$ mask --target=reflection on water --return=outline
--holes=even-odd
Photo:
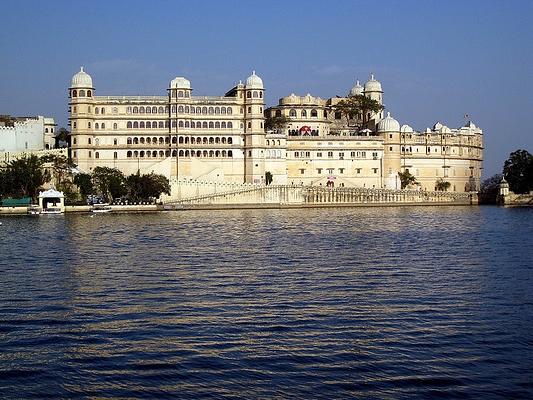
[[[393,207],[341,209],[211,211],[132,214],[80,215],[2,218],[0,250],[0,393],[7,398],[137,398],[243,397],[248,398],[533,398],[532,282],[533,254],[530,243],[533,226],[532,210],[483,207]]]

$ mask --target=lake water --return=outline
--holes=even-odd
[[[427,399],[431,398],[510,399],[533,398],[533,208],[462,207],[385,207],[381,208],[205,211],[129,214],[0,217],[0,398],[247,398],[251,399],[290,398]]]

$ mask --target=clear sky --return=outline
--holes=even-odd
[[[267,104],[272,105],[289,93],[318,95],[324,98],[346,94],[358,77],[364,84],[372,71],[382,83],[386,107],[401,124],[408,123],[419,131],[439,121],[453,128],[463,125],[465,113],[485,131],[485,178],[499,171],[511,151],[522,147],[533,153],[533,129],[528,122],[533,116],[533,0],[479,1],[412,1],[408,0],[386,1],[252,1],[248,0],[200,1],[114,1],[102,0],[80,1],[58,1],[2,0],[2,22],[0,26],[0,114],[52,116],[62,126],[67,126],[67,90],[72,76],[82,64],[93,79],[97,94],[121,95],[126,94],[163,95],[172,77],[184,76],[190,79],[196,95],[221,95],[254,69],[263,79],[267,92]]]

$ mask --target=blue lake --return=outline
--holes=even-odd
[[[533,209],[488,207],[400,207],[270,210],[193,211],[144,214],[120,214],[0,217],[0,398],[158,398],[242,398],[475,399],[533,399]]]

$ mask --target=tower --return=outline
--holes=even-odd
[[[383,186],[388,189],[400,189],[401,187],[398,174],[401,170],[400,134],[400,123],[389,115],[391,114],[387,112],[387,116],[380,121],[377,126],[377,130],[378,134],[383,135],[384,141],[384,149],[382,165]]]
[[[374,74],[371,74],[370,80],[365,83],[364,88],[364,95],[368,97],[373,100],[377,101],[381,105],[383,105],[383,92],[382,87],[380,82],[375,79]],[[372,119],[376,119],[378,121],[383,118],[383,111],[376,113],[367,113],[370,114],[366,116],[366,120],[369,121]]]
[[[264,182],[264,157],[265,141],[264,118],[264,89],[262,79],[253,71],[251,75],[247,78],[244,90],[244,156],[245,182],[258,184]]]
[[[92,169],[92,165],[94,144],[94,130],[94,89],[91,76],[80,67],[80,71],[73,76],[71,82],[69,89],[69,120],[71,131],[72,161],[76,164],[83,170],[88,172]]]

